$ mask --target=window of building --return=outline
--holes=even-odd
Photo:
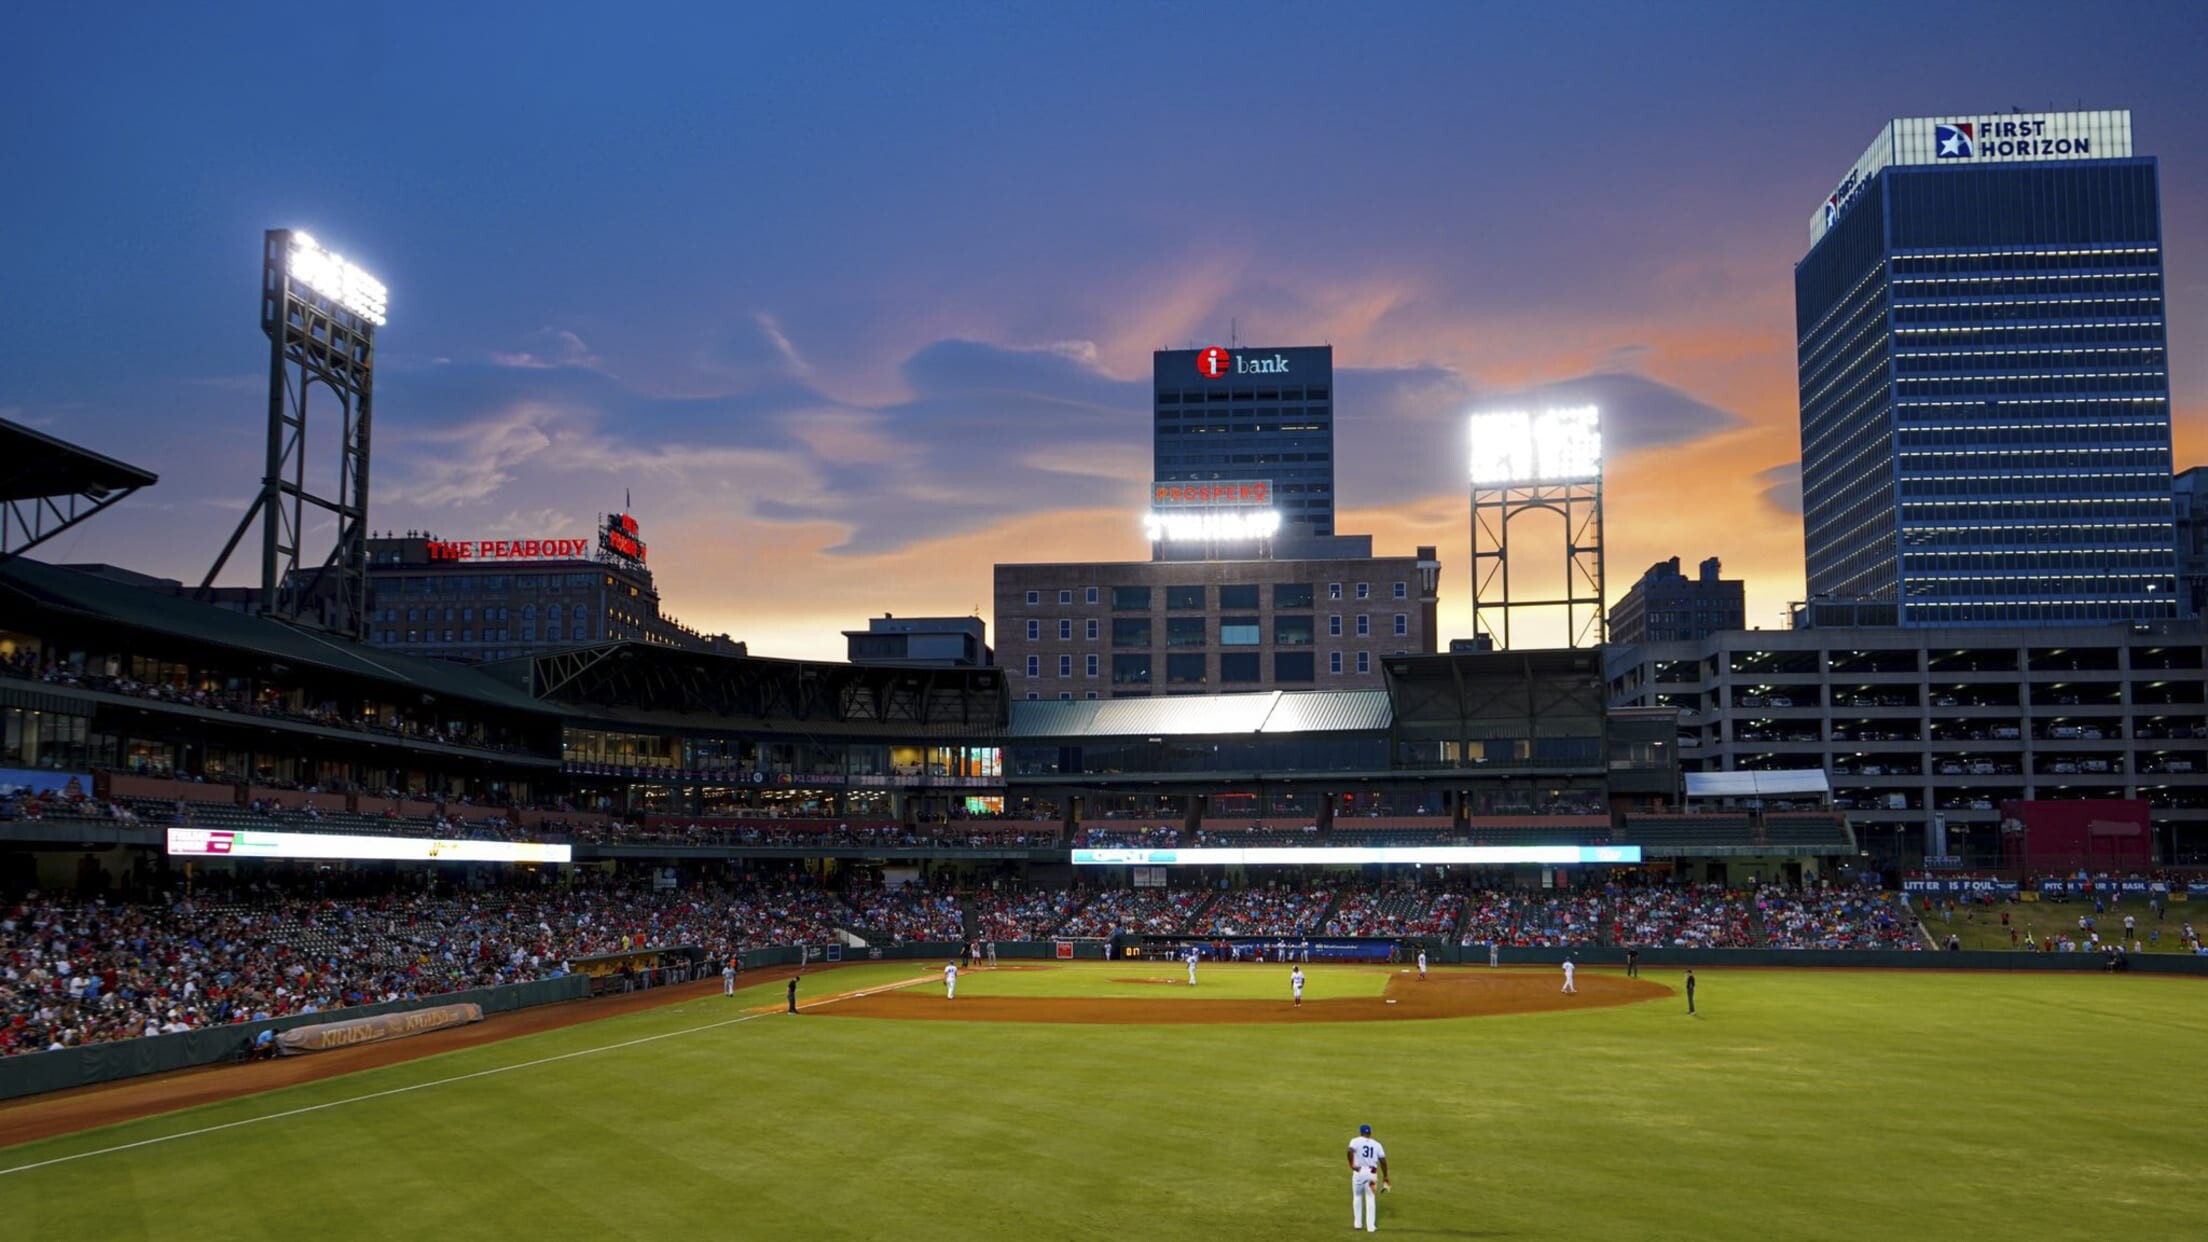
[[[1100,663],[1100,656],[1092,653],[1085,656],[1085,677],[1094,679],[1099,675]]]
[[[1222,653],[1220,657],[1220,681],[1225,684],[1256,682],[1261,679],[1259,654],[1255,652],[1241,653]]]
[[[420,610],[417,608],[411,608],[407,610],[407,615],[406,619],[410,622],[418,622],[420,619]]]
[[[521,640],[525,642],[531,642],[535,640],[535,625],[525,622],[521,628]]]
[[[1393,598],[1398,599],[1403,599],[1407,598],[1407,584],[1402,581],[1398,581],[1393,584]]]
[[[1297,615],[1275,615],[1273,624],[1275,644],[1281,646],[1309,646],[1315,641],[1314,620],[1310,614]]]
[[[1034,691],[1028,691],[1025,696],[1028,701],[1035,701],[1039,700],[1039,693]]]
[[[1061,605],[1071,605],[1073,594],[1071,589],[1061,589],[1058,593],[1058,603]]]
[[[1112,590],[1112,608],[1116,611],[1148,611],[1151,607],[1151,588],[1144,586],[1114,586]]]
[[[1060,618],[1058,626],[1058,638],[1063,641],[1072,640],[1072,618]]]
[[[1093,617],[1086,620],[1086,639],[1093,642],[1099,638],[1100,630],[1100,623],[1098,619]]]
[[[1342,653],[1338,651],[1329,652],[1329,673],[1339,675],[1343,670],[1343,662]]]
[[[461,620],[464,622],[473,622],[473,608],[469,607],[461,609]]]
[[[1328,583],[1328,599],[1333,600],[1339,600],[1343,598],[1342,583]]]
[[[1096,605],[1099,601],[1099,588],[1092,586],[1086,588],[1085,597],[1085,602],[1089,605]]]
[[[1169,617],[1166,624],[1166,646],[1170,648],[1177,647],[1201,647],[1207,644],[1206,621],[1201,617]]]
[[[1220,606],[1222,610],[1253,610],[1260,607],[1260,587],[1255,584],[1241,584],[1239,585],[1221,585],[1220,590]]]
[[[1040,602],[1040,592],[1036,590],[1030,590],[1026,592],[1025,601],[1028,605],[1038,605]]]
[[[559,642],[562,638],[562,626],[557,621],[547,624],[546,636],[548,641]]]
[[[1208,684],[1208,656],[1203,653],[1178,653],[1167,655],[1167,677],[1168,685],[1190,686]]]
[[[1152,644],[1152,622],[1146,618],[1114,618],[1112,643],[1115,648],[1149,648]]]
[[[1356,655],[1356,668],[1358,675],[1369,674],[1370,670],[1370,652],[1359,651]]]
[[[572,617],[574,621],[581,623],[587,619],[587,614],[585,605],[578,603],[572,607]]]
[[[1063,679],[1072,677],[1072,657],[1069,653],[1058,657],[1058,676]]]
[[[1112,680],[1115,686],[1149,685],[1151,681],[1151,657],[1146,653],[1136,654],[1115,654],[1112,663]]]
[[[1370,596],[1370,584],[1361,582],[1356,585],[1356,598],[1360,600],[1368,599]]]
[[[1095,700],[1099,697],[1096,691],[1091,690],[1086,692],[1084,696],[1084,700]]]
[[[1314,607],[1314,589],[1312,584],[1276,584],[1274,588],[1274,609],[1279,610],[1308,609]]]
[[[1036,619],[1029,619],[1026,623],[1026,635],[1029,641],[1038,641],[1040,637],[1040,621]]]
[[[1220,622],[1220,646],[1254,646],[1262,643],[1262,632],[1259,618],[1252,616],[1223,617]]]
[[[1329,637],[1341,637],[1343,632],[1341,615],[1329,615],[1328,622]]]
[[[1359,614],[1356,618],[1355,632],[1358,637],[1370,636],[1370,615]]]
[[[1069,691],[1060,691],[1058,698],[1062,701],[1071,700],[1073,694]]]
[[[1315,653],[1307,652],[1279,652],[1274,655],[1274,680],[1281,682],[1315,682]]]
[[[1393,616],[1393,632],[1395,636],[1407,636],[1408,631],[1407,622],[1407,614],[1398,613]]]
[[[1168,610],[1181,611],[1200,611],[1206,608],[1206,586],[1200,585],[1168,586],[1166,590],[1166,606]]]

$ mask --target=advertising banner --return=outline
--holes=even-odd
[[[1429,846],[1407,847],[1206,847],[1171,849],[1075,849],[1071,861],[1076,866],[1119,865],[1153,866],[1244,865],[1480,864],[1501,865],[1639,864],[1643,859],[1640,845],[1620,846],[1546,846],[1512,847]]]
[[[377,1015],[336,1022],[299,1026],[277,1033],[276,1040],[278,1051],[286,1056],[401,1038],[440,1029],[482,1021],[483,1007],[475,1002],[435,1006],[396,1013]]]
[[[1936,879],[1905,879],[1902,884],[1904,892],[1940,896],[1962,896],[1989,894],[1999,897],[2015,897],[2019,891],[2019,883],[2011,881],[1980,879],[1940,878]]]
[[[537,863],[571,863],[573,847],[563,844],[275,832],[189,828],[168,828],[165,848],[169,856],[282,859]]]

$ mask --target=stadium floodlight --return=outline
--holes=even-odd
[[[1470,420],[1470,480],[1475,486],[1582,481],[1600,479],[1602,462],[1599,408],[1588,405],[1547,409],[1536,414],[1523,411],[1503,411],[1474,414]]]
[[[341,308],[377,326],[386,324],[387,290],[383,284],[341,256],[325,249],[304,231],[292,230],[287,268],[292,279],[314,290]]]
[[[1236,542],[1269,538],[1278,532],[1282,519],[1276,509],[1220,508],[1173,511],[1154,511],[1144,516],[1143,523],[1148,538],[1154,542]]]

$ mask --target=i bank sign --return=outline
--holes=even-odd
[[[1290,361],[1286,354],[1278,352],[1256,355],[1233,352],[1224,348],[1213,346],[1198,351],[1196,357],[1197,370],[1205,379],[1218,379],[1229,375],[1290,374]]]

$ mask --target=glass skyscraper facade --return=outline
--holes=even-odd
[[[2157,163],[2131,154],[2129,113],[2087,112],[1894,121],[1812,219],[1812,246],[1795,271],[1807,578],[1811,598],[1890,602],[1902,626],[2030,625],[2162,620],[2181,616],[2173,525],[2171,430]]]
[[[1258,348],[1238,347],[1159,351],[1154,354],[1154,480],[1160,484],[1270,481],[1273,507],[1280,512],[1282,536],[1290,539],[1334,536],[1333,387],[1331,347]]]

